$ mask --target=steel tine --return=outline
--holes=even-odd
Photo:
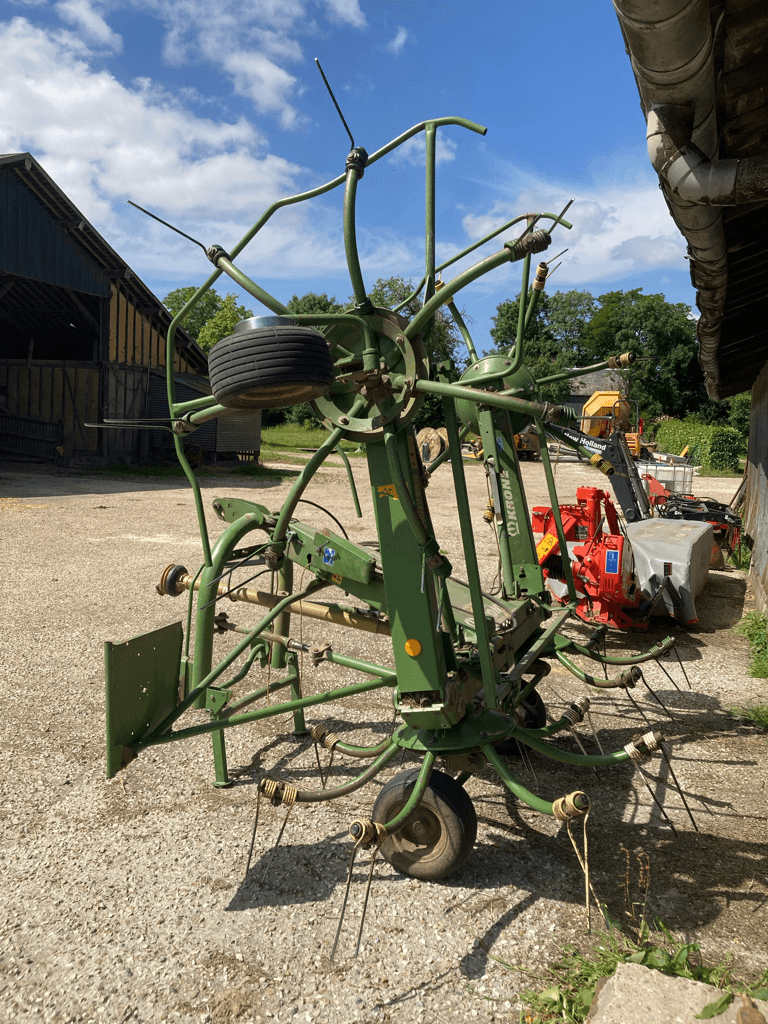
[[[664,673],[678,692],[682,692],[680,688],[677,684],[672,676],[660,662],[658,659],[653,659],[657,665]]]
[[[639,677],[649,692],[661,707],[665,713],[673,722],[677,721],[673,715],[669,711],[666,707],[663,702],[647,682],[644,675],[640,669]]]
[[[319,754],[319,750],[317,741],[313,739],[313,741],[318,770],[321,782],[321,788],[326,789],[326,779],[324,776],[320,758]]]
[[[531,759],[524,743],[519,743],[518,745],[521,751],[523,759],[527,767],[531,772],[537,786],[539,785],[539,780]]]
[[[254,848],[257,828],[259,817],[259,813],[261,793],[261,789],[257,787],[257,802],[255,818],[252,836],[244,879],[247,879],[247,876],[250,869],[251,861]]]
[[[587,708],[586,715],[587,719],[589,723],[592,734],[601,755],[604,755],[604,751],[601,744],[597,731],[592,720],[591,711]]]
[[[685,679],[688,686],[689,690],[693,688],[692,687],[690,681],[677,648],[672,648],[677,658],[680,667],[683,673]]]
[[[261,880],[260,884],[263,885],[268,873],[271,868],[276,852],[281,840],[289,817],[292,809],[293,805],[289,805],[286,815],[281,827],[276,841],[273,848],[267,867]]]
[[[628,689],[625,692],[627,696],[641,716],[648,725],[648,726],[652,728],[652,724],[643,711],[639,704],[635,700],[630,693]]]
[[[335,955],[342,927],[349,895],[353,869],[355,858],[359,847],[359,843],[355,843],[351,855],[346,885],[345,893],[341,909],[337,929],[333,946],[330,956],[330,962],[333,962]]]
[[[672,778],[694,828],[698,832],[699,830],[684,794],[671,764],[671,758],[665,749],[663,744],[659,744],[659,748],[667,764],[670,774]]]
[[[582,753],[586,756],[588,756],[587,752],[577,732],[573,726],[569,727],[569,731],[573,736]],[[600,776],[598,772],[596,767],[592,766],[592,769],[598,779],[600,779]]]
[[[370,892],[374,866],[375,861],[378,851],[378,846],[374,846],[371,858],[364,900],[354,956],[357,958],[359,951]]]
[[[672,830],[676,838],[678,834],[662,803],[653,791],[653,790],[648,781],[648,776],[639,764],[636,765],[638,770],[651,797],[659,809]]]

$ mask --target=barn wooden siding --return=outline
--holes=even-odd
[[[104,419],[133,419],[150,416],[150,371],[155,370],[165,371],[167,328],[159,327],[154,311],[140,305],[141,301],[131,294],[130,285],[118,280],[112,283],[109,305],[109,327],[103,359],[102,379]],[[111,461],[134,459],[145,461],[149,455],[150,432],[143,430],[100,429],[102,453]],[[176,347],[174,370],[184,373],[196,371]]]
[[[750,576],[758,609],[765,611],[768,607],[768,504],[768,363],[766,363],[752,389],[752,400],[747,469],[747,485],[744,512],[745,531],[750,539],[751,553]]]
[[[5,388],[7,415],[62,424],[64,441],[73,436],[75,450],[93,454],[99,451],[97,432],[84,427],[85,422],[97,422],[99,407],[99,371],[90,364],[59,361],[37,361],[28,366],[21,361],[6,361],[0,364],[0,389]]]
[[[112,365],[125,366],[140,366],[152,368],[164,368],[166,364],[166,329],[159,330],[151,311],[140,305],[140,301],[133,297],[124,282],[112,282],[110,297],[108,351],[101,356]],[[191,366],[186,358],[179,352],[177,347],[173,368],[179,372],[199,372],[199,368]]]

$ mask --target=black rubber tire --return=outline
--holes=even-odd
[[[522,704],[525,714],[525,727],[532,729],[543,728],[546,724],[546,710],[543,700],[535,689]],[[519,743],[514,739],[510,738],[499,742],[494,745],[497,752],[504,756],[518,757],[522,756]]]
[[[209,375],[212,391],[218,403],[226,407],[244,409],[277,408],[308,402],[327,393],[336,378],[326,338],[314,328],[294,325],[280,325],[240,330],[218,342],[211,350],[208,357]]]
[[[384,841],[380,848],[382,855],[397,870],[406,875],[423,880],[435,880],[447,877],[458,871],[469,858],[477,836],[477,817],[471,800],[462,787],[451,777],[442,772],[433,770],[424,796],[415,813],[401,830]],[[393,819],[405,804],[417,780],[419,768],[398,774],[383,787],[376,800],[372,813],[372,820],[383,824]]]

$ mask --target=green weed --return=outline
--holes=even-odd
[[[768,705],[757,704],[749,706],[738,706],[729,709],[728,713],[737,718],[750,720],[762,729],[768,732]]]
[[[631,852],[622,846],[626,860],[624,883],[625,912],[623,924],[609,916],[604,905],[602,911],[607,931],[589,938],[589,947],[583,951],[572,943],[563,946],[561,955],[541,976],[492,956],[481,941],[490,958],[505,968],[533,976],[544,987],[524,990],[519,995],[526,1008],[520,1014],[521,1024],[543,1024],[550,1021],[563,1021],[567,1024],[585,1024],[599,981],[613,975],[620,963],[635,963],[663,973],[705,983],[722,990],[722,995],[704,1007],[698,1018],[709,1019],[723,1012],[738,992],[762,999],[768,998],[768,971],[748,981],[738,980],[732,974],[732,954],[712,967],[703,962],[698,943],[678,940],[662,921],[655,917],[650,925],[646,915],[650,876],[650,862],[644,850],[637,853],[637,895],[633,894]]]
[[[768,970],[749,981],[739,981],[733,976],[731,955],[715,966],[707,966],[702,962],[699,943],[678,941],[663,923],[656,918],[653,929],[644,921],[636,938],[626,935],[613,924],[608,932],[594,938],[591,948],[584,953],[571,944],[564,946],[562,955],[538,980],[546,985],[543,989],[526,989],[519,995],[526,1007],[520,1015],[521,1024],[540,1024],[556,1020],[574,1024],[584,1024],[594,997],[597,984],[602,979],[610,977],[621,963],[637,963],[666,974],[702,982],[723,990],[722,995],[704,1007],[698,1018],[709,1019],[724,1011],[738,992],[762,999],[768,998]],[[493,957],[501,965],[511,970],[529,972]]]
[[[744,617],[734,628],[735,632],[747,638],[750,644],[753,661],[749,671],[750,675],[757,678],[768,678],[768,616],[762,612],[749,612]]]

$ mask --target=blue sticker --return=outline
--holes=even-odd
[[[332,566],[334,562],[336,555],[336,551],[328,546],[323,549],[323,563],[327,565]]]
[[[503,450],[503,440],[502,436],[498,435],[497,434],[496,441],[496,445],[498,450],[501,451]]]
[[[605,574],[611,574],[618,575],[619,569],[619,554],[618,550],[607,550],[605,558]]]

